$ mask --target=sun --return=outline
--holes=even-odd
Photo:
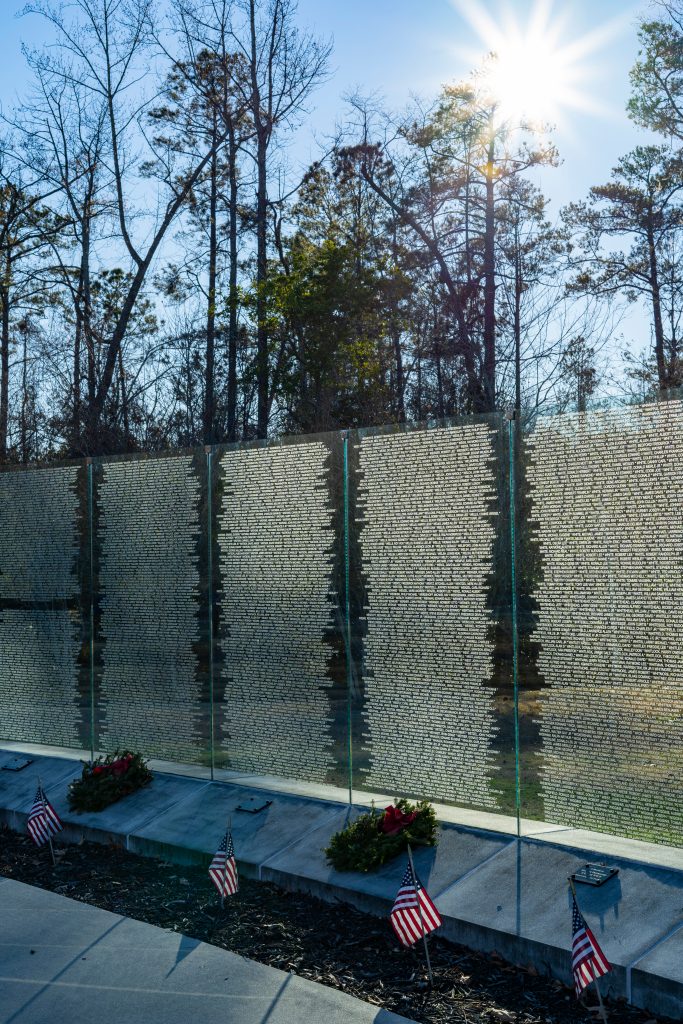
[[[563,109],[577,106],[580,96],[576,79],[578,70],[568,62],[561,50],[553,46],[550,39],[539,34],[521,31],[518,37],[512,36],[500,41],[485,66],[486,85],[496,103],[500,121],[526,120],[532,122],[556,122]]]
[[[452,0],[455,7],[476,32],[479,40],[490,54],[483,67],[483,81],[496,106],[496,117],[501,122],[527,122],[545,124],[557,124],[567,110],[578,110],[597,113],[603,108],[591,92],[599,66],[598,62],[588,60],[623,28],[621,18],[603,25],[584,35],[573,36],[567,17],[568,6],[564,16],[553,14],[550,0],[536,0],[526,23],[522,25],[510,7],[502,8],[496,18],[477,0]],[[465,54],[472,63],[477,63],[481,55],[470,52]]]

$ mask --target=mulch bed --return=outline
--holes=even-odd
[[[369,916],[343,904],[329,904],[307,895],[288,893],[268,883],[241,879],[239,894],[227,900],[223,911],[205,870],[174,865],[96,844],[64,845],[54,842],[57,864],[53,869],[48,849],[37,849],[29,838],[0,825],[0,874],[216,945],[268,965],[332,987],[423,1024],[489,1024],[509,1022],[528,1024],[560,1024],[600,1020],[596,1013],[582,1006],[561,983],[509,965],[495,955],[476,954],[440,939],[429,939],[435,985],[429,992],[422,950],[404,950],[394,937],[388,921]],[[656,1024],[652,1016],[619,1003],[608,1004],[610,1024]]]

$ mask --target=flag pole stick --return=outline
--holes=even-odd
[[[225,891],[227,879],[227,836],[226,838],[226,855],[224,859],[223,878],[223,883],[221,893],[221,909],[224,909],[225,903]],[[231,816],[229,816],[227,823],[227,833],[231,835]]]
[[[417,879],[414,866],[411,847],[408,842],[407,847],[410,868],[417,899],[419,916],[426,960],[430,989],[433,989],[433,977],[429,953],[428,949],[427,936],[423,918],[422,908],[417,887]]]
[[[48,841],[53,867],[56,866],[56,861],[51,838],[50,828],[45,805],[45,796],[41,778],[42,777],[38,776],[39,788],[40,786],[41,799],[43,810],[43,814],[45,821],[45,826],[48,833]]]
[[[602,996],[600,989],[598,978],[594,977],[593,981],[594,981],[595,988],[598,998],[600,1015],[604,1023],[607,1024],[608,1019]],[[574,880],[572,877],[568,878],[572,894],[574,899],[578,905],[577,895]]]
[[[595,987],[598,997],[600,1012],[601,1017],[605,1024],[607,1024],[607,1012],[604,1005],[602,995],[600,989],[598,978],[594,978],[594,983]]]

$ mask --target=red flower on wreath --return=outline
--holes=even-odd
[[[111,769],[113,774],[118,777],[124,775],[128,770],[132,761],[132,756],[128,755],[118,759],[111,764]]]
[[[411,824],[417,816],[417,812],[405,813],[398,807],[391,805],[385,808],[385,811],[379,823],[380,829],[385,835],[394,835],[398,834]]]

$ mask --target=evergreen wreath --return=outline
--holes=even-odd
[[[114,753],[99,757],[91,762],[83,762],[81,778],[70,783],[68,790],[69,809],[76,811],[99,811],[129,794],[150,783],[153,776],[141,754],[125,750],[121,752],[117,749]]]
[[[432,805],[425,799],[414,804],[402,797],[379,813],[373,806],[371,811],[362,815],[344,829],[335,834],[325,852],[329,863],[339,871],[369,872],[379,867],[405,850],[409,846],[435,846],[438,838],[438,823]]]

